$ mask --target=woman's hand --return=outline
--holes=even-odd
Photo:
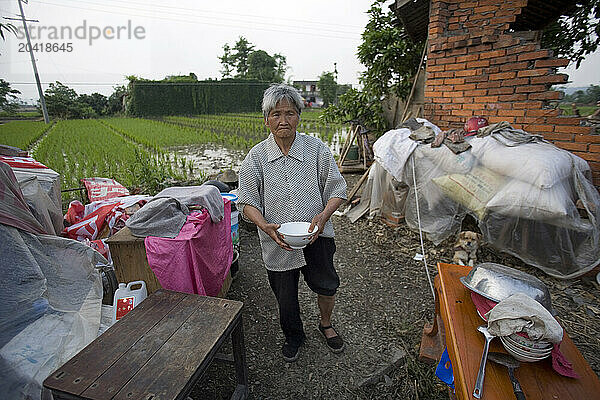
[[[266,234],[267,234],[283,249],[290,251],[292,251],[292,249],[288,244],[284,242],[281,236],[277,230],[282,225],[276,224],[271,224],[267,223],[260,227]]]
[[[309,233],[313,233],[313,229],[315,231],[313,236],[309,244],[312,244],[324,230],[324,227],[328,219],[323,213],[320,213],[315,216],[312,220],[309,229],[308,228]],[[315,230],[315,228],[315,227],[319,228]]]

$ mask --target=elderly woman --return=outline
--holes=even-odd
[[[339,285],[339,278],[333,264],[333,256],[335,251],[334,232],[330,217],[346,198],[346,184],[338,169],[330,150],[320,139],[296,132],[303,104],[302,99],[296,88],[281,84],[273,84],[264,93],[262,107],[265,123],[270,130],[269,137],[252,148],[241,166],[239,176],[239,197],[238,204],[244,217],[257,224],[262,251],[270,285],[278,302],[281,327],[285,336],[282,352],[285,361],[292,362],[298,358],[300,348],[306,338],[300,316],[298,297],[299,276],[301,272],[309,288],[316,293],[320,316],[318,327],[330,350],[337,353],[343,351],[344,342],[330,323],[335,301],[335,294]],[[292,250],[282,239],[277,230],[281,224],[295,221],[311,222],[309,232],[316,229],[316,233],[308,246],[301,250]]]

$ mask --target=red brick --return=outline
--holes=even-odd
[[[456,85],[454,87],[455,90],[461,90],[465,91],[470,90],[475,90],[478,85],[477,85],[473,83],[472,84],[468,84]]]
[[[548,118],[546,122],[558,125],[580,125],[581,118],[577,117],[561,116],[560,117],[556,117]]]
[[[455,63],[456,59],[456,57],[447,57],[437,60],[437,64],[450,64]]]
[[[527,94],[515,94],[511,95],[500,95],[499,97],[499,101],[514,102],[522,101],[527,100]]]
[[[458,4],[458,7],[461,9],[473,8],[477,6],[479,3],[475,1],[471,2],[463,2]]]
[[[525,111],[523,110],[498,110],[498,116],[505,116],[522,117],[525,115]]]
[[[500,39],[493,44],[494,48],[505,48],[517,45],[521,42],[518,38],[510,38],[508,39]],[[498,15],[498,14],[499,13],[495,14]]]
[[[504,72],[492,74],[489,75],[489,80],[502,80],[511,79],[515,78],[516,74],[516,72],[508,71],[510,72]]]
[[[600,144],[590,144],[589,146],[589,150],[590,152],[594,152],[596,153],[600,152]]]
[[[468,91],[468,95],[470,95],[476,97],[483,96],[487,95],[487,89],[475,89],[477,90],[472,90]]]
[[[553,125],[539,124],[532,124],[528,126],[528,129],[532,132],[553,132],[554,128],[554,126]]]
[[[575,135],[575,141],[577,142],[596,143],[600,143],[600,135],[582,134],[579,134]]]
[[[473,112],[470,110],[453,110],[452,113],[452,115],[457,116],[461,116],[468,117],[473,116]]]
[[[517,76],[520,77],[542,76],[551,72],[551,70],[546,68],[547,69],[534,69],[528,70],[530,69],[526,69],[519,71],[518,70]]]
[[[473,76],[477,75],[481,73],[481,71],[476,69],[473,69],[469,70],[459,70],[454,72],[455,76],[458,77]]]
[[[535,44],[526,44],[524,45],[516,46],[509,49],[507,49],[507,54],[516,54],[523,53],[532,52],[538,49],[538,46]]]
[[[547,132],[549,133],[544,133],[544,138],[551,140],[572,141],[575,135],[571,134],[564,134],[555,132],[551,133]]]
[[[465,78],[461,78],[448,78],[444,79],[444,84],[451,85],[457,85],[464,84],[465,82]]]
[[[564,95],[562,92],[554,91],[545,91],[547,92],[535,93],[531,93],[528,98],[531,100],[557,100],[561,99]]]
[[[427,85],[430,86],[436,86],[444,84],[444,79],[428,79],[427,81]]]
[[[428,79],[445,78],[450,78],[454,77],[454,71],[443,71],[445,72],[440,72],[430,73],[430,77],[432,77]]]
[[[469,104],[463,104],[463,109],[477,110],[481,110],[481,112],[479,113],[483,114],[484,113],[483,110],[484,108],[481,103],[473,103]]]
[[[512,63],[516,62],[517,58],[514,54],[510,56],[498,57],[490,59],[491,64],[501,64]]]
[[[456,48],[448,51],[448,55],[451,56],[461,56],[467,54],[467,48],[463,47],[464,48]],[[455,44],[458,45],[458,43]]]
[[[549,60],[536,60],[535,63],[535,68],[554,67],[564,67],[568,65],[570,60],[566,59],[551,59]]]
[[[497,123],[505,121],[511,123],[509,124],[514,124],[515,120],[515,118],[513,117],[503,117],[494,116],[487,118],[489,123]]]
[[[481,60],[486,59],[505,56],[504,55],[506,54],[506,50],[502,50],[497,50],[484,52],[480,53],[480,58]]]
[[[443,97],[451,98],[458,97],[463,97],[463,92],[461,91],[452,91],[448,92],[443,92]]]
[[[600,153],[579,152],[578,152],[574,152],[572,153],[582,158],[587,161],[598,162],[600,162]]]
[[[464,80],[467,83],[473,83],[484,82],[488,81],[488,76],[486,75],[477,75],[475,76],[465,77]]]
[[[501,82],[499,81],[488,81],[490,82],[485,82],[477,83],[477,87],[478,89],[487,88],[499,88],[501,84]]]
[[[456,60],[458,62],[466,62],[475,61],[479,59],[479,54],[466,54],[468,55],[458,56]]]
[[[515,62],[506,64],[500,66],[500,70],[503,71],[518,71],[523,70],[527,68],[529,63],[527,62]]]
[[[525,86],[520,86],[516,87],[515,92],[518,93],[526,93],[543,92],[547,90],[547,87],[544,85],[523,85]]]
[[[529,84],[529,78],[517,78],[515,79],[505,80],[501,82],[502,87],[503,86],[520,86]]]
[[[490,5],[486,6],[483,6],[475,7],[474,10],[475,13],[484,13],[492,11],[496,11],[500,8],[497,6]]]
[[[563,126],[558,126],[556,130],[556,131],[561,132],[568,133],[583,134],[587,134],[591,133],[591,127],[587,126],[572,126],[567,125]]]
[[[475,103],[493,103],[498,102],[498,97],[500,96],[481,96],[475,98]]]
[[[540,50],[517,55],[519,56],[518,57],[518,61],[532,60],[549,57],[552,57],[552,51],[550,50]]]
[[[513,103],[513,108],[518,109],[531,109],[540,108],[543,106],[543,102],[539,101],[534,101],[536,102],[521,102]]]
[[[427,68],[427,72],[437,72],[444,71],[445,67],[444,65],[436,65],[432,66],[428,66]]]
[[[488,94],[491,95],[505,95],[514,93],[514,87],[505,87],[501,88],[491,88],[488,90]]]
[[[566,150],[573,151],[587,151],[587,144],[583,143],[565,142],[561,142],[559,141],[554,143],[556,146]]]
[[[471,68],[476,68],[487,67],[490,65],[490,61],[488,60],[481,60],[477,61],[473,61],[468,63],[468,66]]]
[[[472,97],[454,97],[456,98],[452,98],[452,103],[458,103],[464,106],[465,104],[474,102]]]
[[[549,84],[555,84],[567,82],[568,78],[568,75],[564,74],[559,74],[555,75],[549,75],[545,76],[533,77],[531,79],[531,83],[534,84],[542,83]]]

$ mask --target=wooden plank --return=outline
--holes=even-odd
[[[165,399],[184,398],[199,378],[224,340],[231,332],[234,326],[232,322],[241,315],[242,303],[214,298],[205,297],[203,306],[197,309],[187,320],[121,390],[115,395],[114,399]]]
[[[484,343],[483,335],[476,330],[477,326],[484,323],[477,314],[469,292],[460,282],[459,278],[468,274],[470,267],[438,263],[441,290],[440,303],[440,312],[444,321],[446,342],[454,373],[457,399],[470,399],[472,394],[478,370]],[[520,382],[527,399],[555,399],[578,400],[590,398],[591,393],[600,393],[600,381],[566,333],[561,346],[561,351],[573,365],[574,370],[580,375],[581,379],[574,379],[561,376],[553,370],[549,359],[534,363],[522,363],[515,373]],[[505,367],[499,366],[493,363],[487,363],[483,394],[486,400],[514,398],[512,387]],[[490,351],[506,352],[498,339],[492,341]]]
[[[82,394],[85,398],[96,399],[111,399],[139,370],[163,345],[203,303],[204,298],[198,299],[196,296],[188,295],[150,330],[128,350],[86,390]]]
[[[115,273],[119,282],[124,283],[140,280],[145,281],[148,293],[151,294],[162,288],[162,287],[148,263],[144,239],[132,235],[128,227],[125,227],[107,240],[114,263],[115,269]]]
[[[130,348],[147,332],[151,329],[184,298],[186,294],[173,292],[167,297],[160,291],[142,302],[103,334],[91,343],[44,381],[44,386],[73,394],[80,394],[87,388]]]

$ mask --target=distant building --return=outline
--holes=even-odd
[[[308,102],[310,102],[312,107],[323,107],[323,99],[321,95],[320,91],[318,87],[318,80],[307,80],[305,81],[293,81],[293,86],[299,90],[301,94],[305,101],[305,106],[308,106]],[[346,92],[353,87],[349,84],[345,84],[343,85],[338,85],[338,96]]]
[[[318,89],[318,80],[310,81],[306,81],[293,81],[293,86],[297,88],[300,91],[301,95],[305,101],[305,107],[311,106],[314,107],[321,107],[323,104],[323,100]]]

